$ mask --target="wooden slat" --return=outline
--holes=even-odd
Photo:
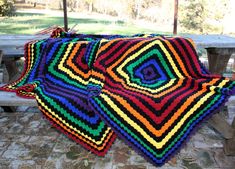
[[[49,37],[49,35],[0,35],[0,50],[4,51],[3,52],[3,57],[12,57],[23,56],[24,52],[24,47],[25,43],[29,42],[30,41],[44,39]]]
[[[41,38],[45,38],[49,36],[50,35],[33,35],[27,34],[23,35],[19,35],[15,34],[17,35],[11,34],[2,34],[1,36],[0,34],[0,39],[8,40],[9,38],[9,40],[22,39],[26,40],[30,39]]]
[[[37,103],[35,99],[27,99],[16,96],[16,94],[12,92],[8,92],[0,91],[0,106],[37,106]]]
[[[44,39],[49,37],[49,35],[0,35],[0,50],[3,50],[4,55],[10,56],[11,54],[16,55],[18,51],[20,55],[21,53],[22,55],[23,51],[22,49],[17,49],[19,46],[23,48],[24,44],[30,41],[38,39]],[[217,48],[235,48],[235,38],[233,37],[228,36],[224,35],[197,35],[189,34],[187,35],[181,35],[181,36],[190,38],[194,41],[197,46],[197,47],[208,48],[212,48],[210,47]],[[12,51],[7,49],[13,49],[14,52],[10,52]]]
[[[233,37],[228,36],[224,35],[200,35],[191,34],[187,35],[182,35],[182,36],[191,38],[195,43],[198,46],[196,47],[207,48],[235,48],[235,38]]]

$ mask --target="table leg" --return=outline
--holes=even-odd
[[[209,65],[209,70],[211,73],[218,74],[222,74],[225,70],[228,62],[231,56],[235,50],[235,49],[231,48],[207,48],[207,53]]]
[[[224,147],[225,154],[228,155],[235,155],[235,147],[234,149],[235,141],[235,127],[233,127],[230,125],[228,123],[219,113],[217,113],[207,122],[215,129],[226,139]],[[225,70],[228,62],[235,49],[231,48],[208,48],[207,51],[209,66],[209,71],[214,74],[222,74]],[[234,122],[235,124],[235,120],[234,118]]]
[[[229,139],[233,138],[234,129],[231,126],[225,119],[221,114],[217,113],[213,115],[208,121],[209,125],[211,126],[222,135],[225,139]]]

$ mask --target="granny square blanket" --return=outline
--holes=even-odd
[[[210,75],[200,63],[196,54],[195,48],[191,40],[179,37],[171,38],[158,37],[156,38],[134,39],[123,38],[107,41],[105,40],[101,43],[93,66],[89,85],[95,85],[97,90],[93,96],[89,98],[89,102],[94,111],[101,116],[104,121],[122,138],[134,149],[155,165],[161,165],[169,159],[184,142],[202,120],[207,118],[220,107],[222,106],[234,90],[234,82],[216,75]]]
[[[176,153],[203,120],[207,119],[221,107],[234,92],[235,82],[218,75],[212,75],[200,64],[193,41],[186,38],[155,35],[136,35],[132,36],[110,35],[71,34],[58,29],[52,33],[51,38],[30,42],[25,45],[25,68],[21,77],[16,81],[2,87],[1,90],[11,91],[22,97],[35,98],[42,113],[55,127],[87,149],[100,156],[105,155],[117,136],[121,138],[137,152],[150,162],[157,166],[163,165],[170,157]]]

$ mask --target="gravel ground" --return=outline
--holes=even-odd
[[[47,122],[42,116],[39,110],[35,107],[19,107],[16,113],[8,113],[0,112],[0,169],[61,169],[145,169],[154,169],[155,167],[149,163],[130,148],[119,139],[117,139],[107,155],[103,158],[96,156],[87,151],[77,144],[60,133]],[[167,163],[159,169],[225,169],[234,169],[235,163],[235,156],[225,156],[223,149],[223,139],[220,135],[210,128],[208,124],[204,123],[201,128],[190,140],[180,152],[176,155]],[[228,116],[228,121],[234,114],[235,107],[231,106],[228,110],[230,111],[223,113]]]

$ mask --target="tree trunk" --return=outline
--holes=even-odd
[[[141,4],[140,0],[139,0],[135,3],[137,3],[136,6],[136,10],[135,8],[136,14],[136,18],[138,21],[140,13],[140,8]]]
[[[92,13],[93,11],[93,2],[90,2],[89,5],[89,13]]]
[[[49,0],[46,0],[46,5],[45,9],[49,9]]]

